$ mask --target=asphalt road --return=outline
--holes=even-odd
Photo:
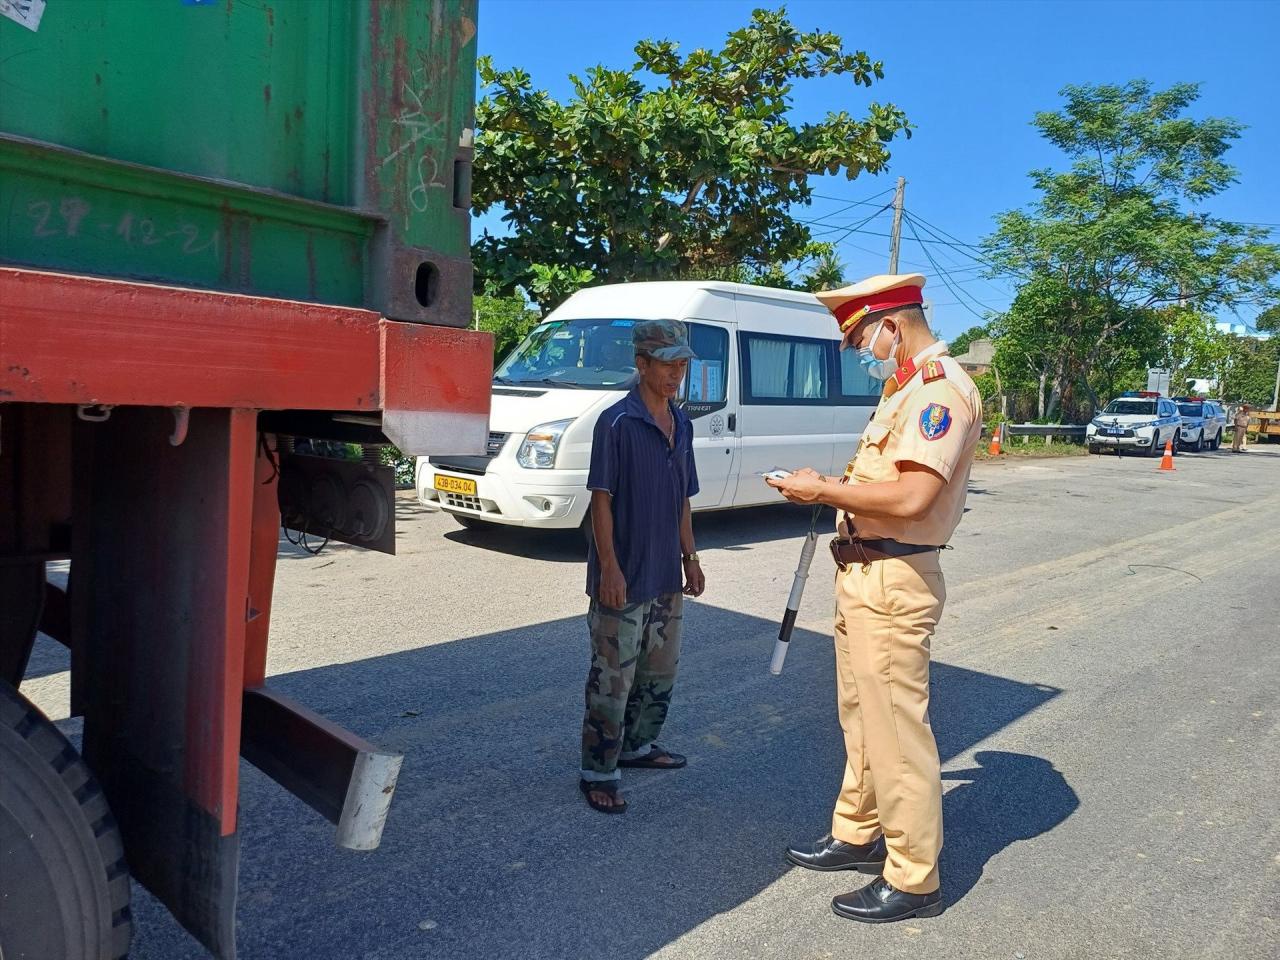
[[[588,811],[576,789],[576,754],[586,656],[583,552],[573,536],[466,532],[407,498],[401,504],[398,558],[333,547],[316,559],[285,549],[278,574],[270,668],[274,687],[407,757],[381,850],[360,855],[335,848],[332,828],[249,766],[243,766],[240,949],[242,958],[520,958],[1015,958],[1277,958],[1280,949],[1280,445],[1178,458],[1176,474],[1157,473],[1155,460],[1106,457],[980,464],[973,474],[967,515],[944,561],[950,598],[934,646],[932,719],[944,760],[946,843],[941,866],[947,910],[940,918],[870,928],[834,918],[828,900],[861,880],[789,868],[780,855],[786,843],[824,834],[844,761],[834,699],[828,567],[819,555],[783,676],[766,671],[808,514],[800,508],[767,508],[698,518],[709,591],[688,610],[681,681],[664,742],[692,759],[684,772],[641,772],[626,777],[629,814],[610,818]],[[135,960],[178,960],[203,954],[150,897],[135,885]],[[58,719],[67,716],[65,660],[42,643],[26,688]]]

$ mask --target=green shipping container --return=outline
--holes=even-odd
[[[475,73],[476,0],[47,0],[43,3],[10,5],[0,20],[0,263],[376,309],[394,319],[463,326],[470,320],[469,205]]]

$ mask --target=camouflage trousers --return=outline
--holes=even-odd
[[[583,725],[581,773],[584,779],[595,781],[618,779],[617,763],[621,755],[642,756],[658,737],[668,713],[679,660],[684,596],[678,592],[618,609],[606,607],[593,599],[588,614],[592,661],[586,685],[586,707]]]

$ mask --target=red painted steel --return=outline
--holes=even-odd
[[[236,832],[241,714],[251,560],[251,546],[255,507],[255,460],[258,447],[257,414],[248,410],[231,410],[226,458],[225,551],[221,559],[226,586],[223,598],[225,641],[220,650],[209,650],[207,661],[216,679],[214,684],[190,675],[187,702],[188,730],[218,729],[206,753],[194,748],[187,753],[189,779],[185,793],[220,818],[223,837]]]
[[[366,310],[0,267],[0,400],[17,402],[360,411],[387,409],[435,411],[488,417],[492,339],[486,334],[427,325],[393,322]]]
[[[259,442],[255,467],[252,532],[250,542],[249,577],[245,637],[243,679],[245,688],[262,686],[265,678],[273,589],[279,541],[280,511],[278,500],[278,471],[273,450],[275,438],[265,434]]]

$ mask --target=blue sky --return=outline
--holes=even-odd
[[[1121,82],[1143,76],[1159,86],[1185,80],[1204,84],[1194,115],[1232,116],[1249,127],[1227,157],[1239,170],[1239,183],[1204,207],[1215,216],[1276,225],[1280,242],[1280,192],[1275,181],[1280,155],[1280,71],[1276,70],[1280,3],[1237,0],[1166,2],[960,2],[858,2],[854,0],[794,0],[786,5],[798,29],[829,29],[885,64],[885,79],[868,91],[834,77],[799,85],[794,95],[798,119],[818,119],[829,110],[845,109],[859,117],[872,100],[895,103],[917,128],[911,141],[897,140],[890,171],[875,177],[822,178],[816,191],[825,197],[797,216],[850,227],[891,198],[888,193],[869,206],[848,206],[893,188],[896,176],[906,177],[906,210],[961,242],[975,243],[992,230],[994,214],[1032,201],[1027,171],[1065,162],[1030,126],[1035,111],[1057,109],[1059,89],[1067,83]],[[571,92],[566,76],[596,63],[619,67],[634,63],[633,44],[643,37],[668,37],[687,49],[719,46],[727,32],[745,23],[754,7],[774,4],[716,0],[480,0],[479,47],[498,67],[521,66],[530,72],[535,84],[564,99]],[[939,332],[948,337],[979,321],[973,314],[1007,306],[1013,289],[1005,281],[982,279],[974,261],[952,247],[931,243],[928,250],[954,283],[950,291],[905,227],[900,269],[927,273]],[[886,269],[890,216],[886,212],[851,234],[833,233],[851,278]]]

